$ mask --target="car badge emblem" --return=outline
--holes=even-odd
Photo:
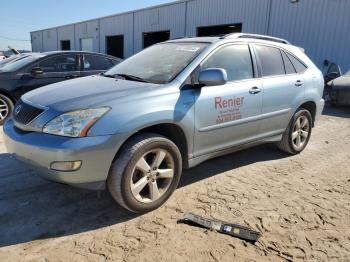
[[[15,110],[15,115],[18,115],[21,111],[22,109],[22,105],[20,105],[16,107]]]

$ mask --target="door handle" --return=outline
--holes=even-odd
[[[261,92],[261,89],[257,87],[252,87],[249,91],[250,94],[257,94]]]
[[[295,84],[295,86],[297,86],[298,87],[303,85],[303,82],[301,80],[297,80]]]

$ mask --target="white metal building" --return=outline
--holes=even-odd
[[[38,52],[58,50],[82,50],[106,53],[125,58],[141,50],[145,47],[160,41],[187,36],[198,36],[224,34],[230,32],[240,32],[264,34],[285,38],[294,44],[303,47],[308,55],[322,68],[325,59],[338,63],[344,70],[350,69],[350,0],[182,0],[171,3],[82,22],[33,32],[31,33],[32,49]]]

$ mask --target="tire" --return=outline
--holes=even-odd
[[[289,124],[283,135],[282,139],[277,145],[280,150],[289,154],[294,155],[301,153],[306,147],[308,143],[311,136],[312,130],[312,123],[313,125],[311,113],[307,109],[300,108],[294,115]]]
[[[3,125],[6,120],[10,117],[13,111],[14,107],[14,105],[10,98],[2,94],[0,94],[0,125]]]
[[[110,193],[114,200],[122,206],[130,211],[137,213],[145,213],[153,210],[161,206],[170,197],[177,187],[181,176],[182,168],[182,160],[180,151],[174,143],[168,139],[160,135],[149,133],[137,135],[129,140],[125,144],[117,155],[111,167],[107,181],[107,185]]]

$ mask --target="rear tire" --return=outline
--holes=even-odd
[[[125,208],[136,213],[143,213],[151,211],[161,206],[170,197],[177,187],[179,182],[182,170],[182,164],[181,153],[175,144],[165,137],[155,134],[148,133],[137,135],[128,141],[117,155],[115,160],[112,165],[107,182],[108,189],[115,201]]]
[[[310,112],[306,109],[300,108],[294,115],[289,124],[283,135],[282,139],[277,145],[280,150],[289,154],[295,155],[301,153],[306,147],[309,141],[311,135],[312,129],[312,117]]]
[[[3,125],[6,120],[10,117],[13,111],[14,105],[10,98],[2,94],[0,94],[0,125]]]

